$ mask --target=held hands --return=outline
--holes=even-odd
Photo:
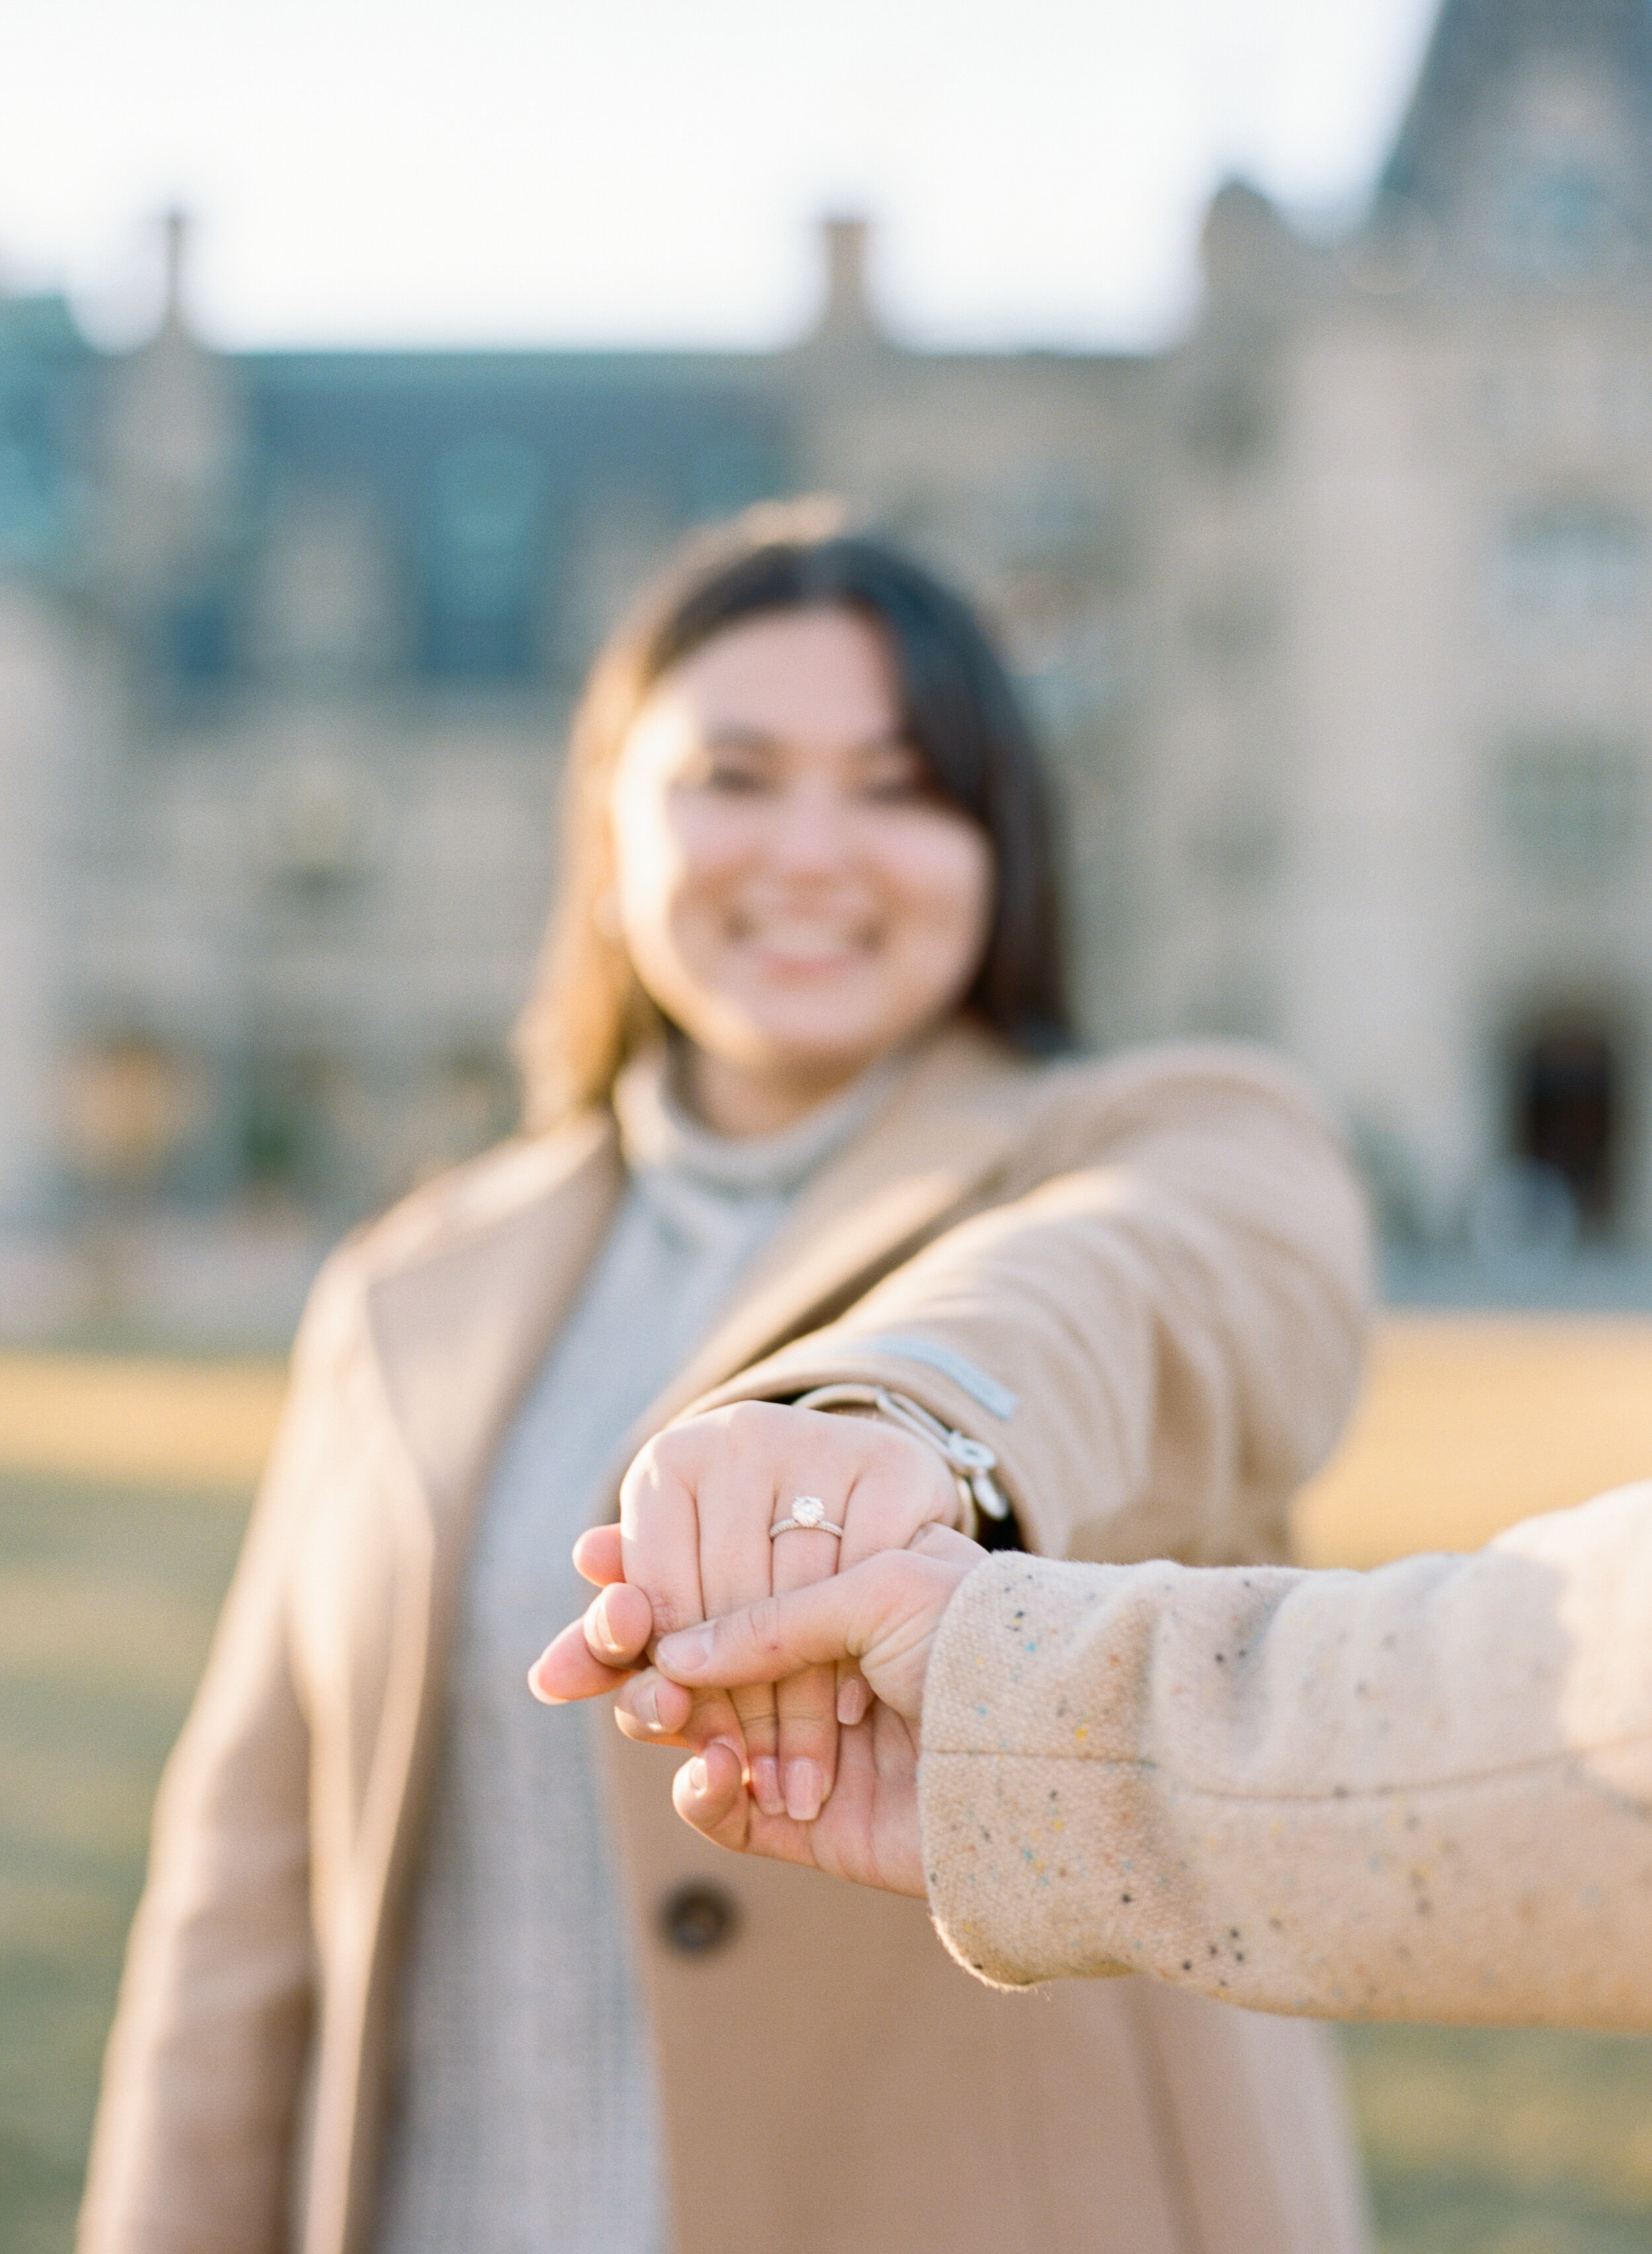
[[[575,1548],[578,1569],[603,1589],[584,1618],[560,1634],[529,1674],[536,1696],[562,1701],[617,1691],[617,1719],[629,1736],[690,1747],[718,1778],[748,1774],[757,1813],[769,1823],[806,1828],[834,1789],[842,1726],[854,1736],[871,1703],[866,1677],[847,1649],[690,1689],[644,1661],[658,1637],[850,1572],[865,1560],[952,1527],[959,1508],[953,1474],[936,1451],[898,1428],[872,1419],[750,1402],[713,1411],[659,1433],[638,1455],[622,1485],[620,1525],[590,1530]],[[770,1538],[770,1527],[796,1516],[800,1497],[842,1534],[798,1525]]]
[[[856,1662],[875,1700],[866,1718],[841,1732],[835,1789],[817,1820],[809,1824],[766,1814],[747,1796],[737,1761],[725,1744],[714,1743],[681,1768],[673,1782],[673,1802],[685,1820],[721,1845],[804,1865],[866,1884],[922,1897],[925,1893],[916,1784],[924,1687],[939,1620],[959,1583],[987,1553],[958,1532],[932,1525],[921,1531],[904,1552],[885,1552],[830,1580],[662,1640],[656,1655],[660,1669],[679,1683],[694,1685],[749,1684],[806,1663]]]
[[[792,1862],[866,1884],[922,1897],[925,1891],[919,1830],[917,1778],[924,1685],[940,1618],[960,1582],[986,1554],[960,1533],[932,1523],[923,1528],[904,1550],[887,1550],[840,1574],[787,1594],[765,1598],[734,1614],[666,1635],[655,1647],[656,1670],[664,1690],[681,1698],[795,1679],[801,1670],[855,1667],[875,1699],[865,1717],[840,1732],[834,1789],[814,1821],[763,1810],[746,1791],[740,1754],[725,1738],[714,1739],[677,1773],[673,1800],[684,1819],[721,1845]],[[651,1624],[638,1592],[615,1580],[603,1590],[573,1634],[621,1663],[642,1654]]]

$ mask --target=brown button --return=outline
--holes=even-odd
[[[670,1946],[683,1955],[695,1956],[713,1953],[732,1939],[739,1922],[735,1901],[721,1888],[703,1881],[689,1881],[673,1890],[663,1901],[658,1916],[661,1934]]]

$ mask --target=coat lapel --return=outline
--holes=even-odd
[[[526,1145],[505,1158],[499,1179],[486,1180],[480,1206],[438,1223],[435,1241],[377,1279],[367,1293],[369,1325],[388,1404],[442,1533],[462,1539],[475,1489],[519,1400],[545,1355],[618,1205],[624,1180],[611,1116],[588,1114],[544,1144]]]

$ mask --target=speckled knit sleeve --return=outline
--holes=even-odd
[[[1474,1557],[1418,1557],[1369,1574],[1077,1565],[1006,1554],[978,1567],[947,1609],[929,1675],[920,1783],[926,1871],[937,1925],[960,1963],[1007,1985],[1071,1975],[1148,1970],[1250,2007],[1314,2014],[1652,2027],[1652,1481],[1517,1528]]]

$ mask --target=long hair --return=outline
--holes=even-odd
[[[601,651],[572,727],[561,833],[561,877],[535,987],[515,1033],[528,1128],[544,1129],[581,1105],[605,1099],[623,1063],[663,1022],[638,978],[611,914],[614,878],[608,805],[615,766],[629,729],[655,684],[675,664],[734,624],[769,612],[842,607],[870,620],[885,636],[893,658],[903,736],[924,758],[938,794],[979,824],[993,846],[995,888],[988,938],[964,1007],[1019,1049],[1044,1054],[1070,1040],[1063,913],[1049,787],[1029,728],[1003,667],[967,604],[883,540],[846,532],[815,503],[763,506],[681,548]]]

